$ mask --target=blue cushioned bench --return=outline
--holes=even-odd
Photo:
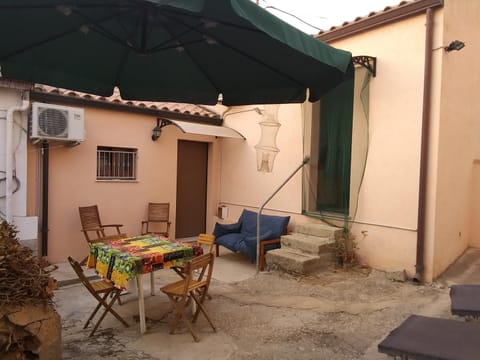
[[[224,224],[216,223],[213,233],[215,235],[216,255],[219,256],[219,245],[223,246],[234,252],[247,254],[252,262],[256,261],[257,243],[257,219],[258,213],[244,209],[238,221],[233,224]],[[259,267],[263,271],[265,262],[264,258],[267,251],[281,247],[280,240],[281,235],[286,234],[287,228],[291,216],[278,216],[261,214],[260,219],[260,244]]]

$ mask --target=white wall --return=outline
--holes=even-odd
[[[12,137],[13,159],[12,163],[17,177],[20,183],[19,189],[13,194],[12,201],[12,215],[21,216],[26,216],[26,163],[27,155],[26,148],[28,119],[27,112],[15,112],[13,119],[13,132]],[[6,117],[8,109],[22,105],[22,101],[21,92],[18,90],[0,87],[0,172],[0,180],[5,178],[6,164]],[[0,210],[5,214],[5,200],[4,196],[6,191],[6,182],[3,180],[0,183],[0,193],[2,197],[0,200]]]
[[[27,152],[28,130],[28,111],[13,112],[13,125],[11,142],[12,146],[12,167],[13,175],[16,180],[12,180],[13,192],[11,206],[12,224],[16,226],[19,240],[25,241],[25,244],[35,250],[37,249],[37,216],[27,217]],[[7,147],[6,130],[7,122],[7,111],[12,108],[22,106],[22,91],[20,90],[8,87],[0,87],[0,180],[0,217],[6,217],[6,197]],[[24,95],[29,96],[26,92]]]

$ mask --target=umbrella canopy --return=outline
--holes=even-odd
[[[117,86],[123,99],[178,102],[201,104],[216,104],[220,96],[224,105],[304,102],[308,87],[310,101],[316,101],[327,91],[352,75],[351,53],[332,47],[300,31],[277,18],[249,0],[0,0],[0,62],[2,77],[45,84],[109,97]]]

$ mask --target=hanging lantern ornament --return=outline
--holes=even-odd
[[[261,130],[261,139],[255,147],[257,155],[257,170],[261,172],[272,172],[275,158],[279,150],[276,145],[276,137],[281,124],[278,122],[277,117],[279,105],[265,105],[262,115],[262,119],[259,123]]]

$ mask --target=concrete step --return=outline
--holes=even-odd
[[[325,269],[333,264],[333,254],[327,253],[318,255],[308,254],[296,249],[288,248],[281,248],[277,249],[271,250],[266,253],[266,264],[268,269],[273,270],[280,270],[294,274],[308,274],[316,271]]]
[[[284,235],[281,238],[281,243],[282,247],[286,247],[300,250],[307,253],[315,255],[326,253],[332,253],[335,248],[335,240],[328,237],[323,237],[308,235],[301,233],[292,233],[294,234]]]
[[[332,226],[322,223],[303,223],[305,224],[300,224],[295,227],[295,232],[307,235],[322,237],[327,237],[333,239],[335,239],[342,235],[343,229]]]

